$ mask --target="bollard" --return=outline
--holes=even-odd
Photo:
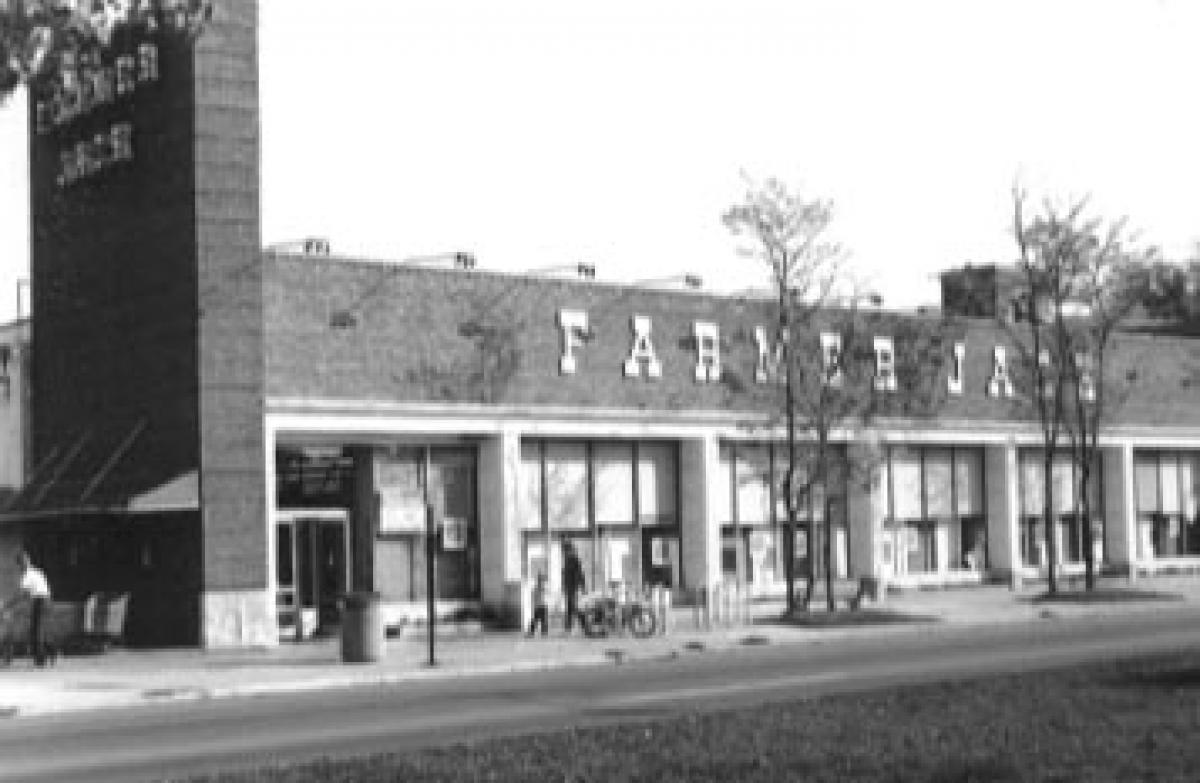
[[[662,605],[662,613],[661,634],[665,635],[669,634],[671,623],[672,597],[671,589],[663,587],[661,595]]]
[[[706,628],[711,628],[719,622],[720,614],[721,586],[718,581],[708,586],[707,590],[706,613]]]
[[[721,594],[721,616],[722,624],[727,626],[733,624],[734,620],[733,613],[736,584],[726,584],[722,586]]]
[[[704,621],[704,606],[706,602],[706,596],[703,587],[693,588],[693,617],[695,629],[699,630],[703,627]]]

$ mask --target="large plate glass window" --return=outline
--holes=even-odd
[[[659,441],[526,439],[521,446],[522,518],[525,576],[529,578],[544,571],[553,590],[560,590],[563,547],[569,541],[583,564],[588,587],[594,589],[618,585],[639,589],[652,585],[679,586],[681,557],[678,508],[677,445]]]

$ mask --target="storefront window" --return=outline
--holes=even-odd
[[[981,449],[957,449],[954,453],[954,490],[957,514],[961,517],[980,517],[984,516],[983,463],[983,453]]]
[[[926,498],[926,513],[929,517],[948,519],[954,515],[953,500],[953,471],[952,450],[945,448],[930,448],[924,450],[924,459]]]
[[[583,530],[589,527],[587,490],[588,480],[586,445],[581,443],[550,443],[545,446],[545,493],[547,500],[547,516],[550,530]]]
[[[673,445],[661,443],[644,443],[638,447],[638,504],[639,520],[642,525],[672,525],[677,523],[676,500],[677,493],[676,484],[675,451]]]
[[[1051,470],[1051,481],[1054,543],[1058,563],[1081,564],[1085,558],[1085,524],[1077,509],[1079,472],[1070,454],[1064,453],[1055,455]],[[1044,538],[1037,538],[1032,531],[1036,528],[1040,536],[1046,535],[1042,526],[1044,491],[1044,462],[1042,453],[1035,449],[1021,452],[1019,469],[1022,529],[1022,559],[1027,566],[1042,566],[1048,561],[1047,546]],[[1105,531],[1101,501],[1101,464],[1098,460],[1090,471],[1089,502],[1092,518],[1092,540],[1094,559],[1099,564],[1104,558],[1104,541]]]
[[[807,470],[806,457],[801,457],[793,481],[795,500],[795,513],[797,521],[806,521],[810,519],[816,522],[824,522],[826,494],[821,483],[810,480]],[[781,448],[776,452],[773,466],[775,503],[775,520],[786,521],[788,512],[786,500],[787,448]]]
[[[677,536],[660,534],[656,531],[646,531],[643,549],[643,567],[646,574],[646,584],[653,586],[660,586],[672,588],[680,586],[680,542]]]
[[[636,583],[641,580],[638,555],[640,546],[633,532],[607,532],[600,539],[602,546],[601,550],[602,558],[601,564],[603,582],[610,586],[623,583]]]
[[[921,455],[919,449],[905,448],[892,448],[890,456],[892,495],[891,505],[893,518],[897,520],[919,520],[925,517],[923,500]]]
[[[523,530],[540,530],[542,526],[542,464],[541,443],[528,441],[520,443],[521,458],[519,481],[519,525]]]
[[[926,522],[910,522],[905,525],[904,531],[908,573],[930,573],[938,570],[936,526],[932,523]]]
[[[551,441],[529,440],[522,442],[522,521],[526,574],[532,576],[544,568],[554,588],[560,578],[562,545],[569,540],[582,560],[590,590],[614,584],[678,586],[680,578],[680,545],[677,508],[677,450],[673,443],[633,441]]]
[[[435,509],[438,527],[434,546],[434,575],[436,596],[443,600],[474,600],[480,597],[478,516],[476,506],[476,453],[473,448],[456,446],[396,446],[378,451],[374,454],[375,489],[379,502],[379,529],[374,548],[374,576],[377,588],[387,599],[413,601],[424,599],[427,591],[428,553],[426,503]]]
[[[1134,457],[1134,474],[1138,524],[1137,539],[1137,551],[1140,558],[1156,558],[1195,555],[1200,553],[1200,509],[1197,505],[1200,454],[1195,452],[1153,451],[1138,451]]]
[[[780,543],[783,533],[779,528],[759,526],[738,528],[726,527],[722,534],[722,570],[725,577],[763,589],[777,584],[785,579],[783,571],[784,557],[780,550]],[[807,533],[802,529],[798,529],[795,534],[802,541],[797,550],[797,557],[802,559],[808,557],[808,547],[803,544]],[[796,576],[803,577],[807,572],[806,568],[797,567]]]
[[[634,502],[633,444],[628,443],[612,444],[604,443],[593,446],[596,520],[599,524],[633,524]]]
[[[713,478],[710,494],[713,499],[721,523],[732,523],[735,518],[732,487],[734,482],[733,467],[733,450],[728,444],[722,444],[719,449],[718,473]]]
[[[953,570],[982,571],[987,566],[987,541],[982,499],[983,469],[982,450],[931,445],[927,447],[890,447],[881,473],[887,491],[890,514],[890,529],[895,538],[896,564],[899,573],[922,574]]]
[[[804,579],[811,571],[819,576],[824,575],[826,558],[824,549],[826,501],[823,485],[810,481],[805,469],[813,455],[806,452],[798,455],[798,472],[794,479],[795,539],[788,543],[788,514],[785,482],[789,456],[786,444],[739,444],[721,445],[721,472],[716,484],[732,485],[731,503],[718,490],[719,508],[727,509],[722,535],[722,572],[725,577],[747,583],[756,589],[777,586],[785,580],[787,557],[793,557],[794,574]],[[848,573],[847,539],[843,514],[835,512],[833,568],[836,576],[841,577]],[[814,523],[813,536],[818,545],[809,547],[807,524],[810,520]],[[842,451],[832,448],[828,462],[834,463],[841,457]]]
[[[1045,552],[1045,541],[1041,517],[1025,516],[1021,518],[1020,533],[1020,548],[1022,560],[1026,565],[1036,567],[1040,566],[1046,561]]]
[[[739,446],[736,451],[735,475],[736,479],[736,503],[737,522],[744,524],[758,524],[771,522],[770,453],[768,446],[753,445],[751,446]]]

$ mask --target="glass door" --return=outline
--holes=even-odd
[[[326,514],[307,512],[293,516],[285,514],[276,525],[276,584],[277,619],[281,634],[293,635],[298,639],[331,633],[340,623],[339,601],[350,583],[348,548],[348,524],[345,512],[339,511]]]

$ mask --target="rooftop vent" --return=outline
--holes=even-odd
[[[302,239],[280,242],[270,245],[268,249],[276,252],[291,253],[298,253],[311,256],[329,256],[331,252],[330,240],[323,237],[307,237]]]
[[[697,290],[703,288],[703,281],[700,275],[688,273],[685,273],[659,278],[635,280],[632,284],[636,286],[659,287],[680,286],[686,289],[693,290]]]
[[[432,266],[450,264],[454,269],[473,270],[476,266],[476,259],[473,253],[462,251],[419,256],[412,256],[404,258],[402,262],[408,265]]]
[[[524,274],[533,275],[555,275],[559,274],[572,273],[580,279],[587,280],[594,280],[596,276],[596,268],[594,264],[586,262],[581,262],[574,264],[563,264],[550,266],[527,270]]]
[[[307,255],[313,255],[326,256],[330,255],[330,243],[328,239],[317,237],[310,237],[303,240],[303,252]]]

